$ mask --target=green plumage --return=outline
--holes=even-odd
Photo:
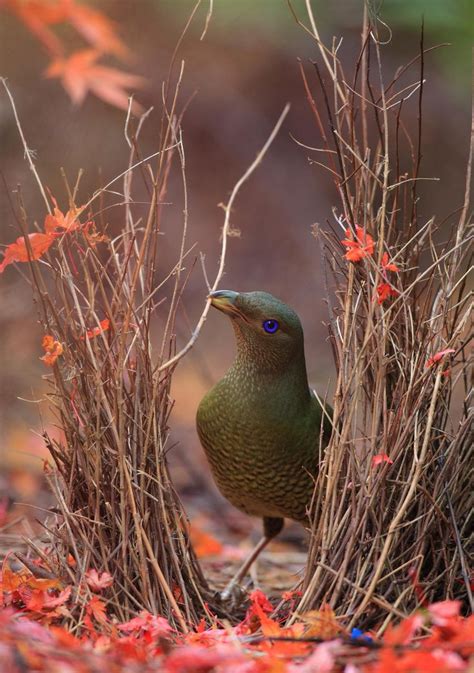
[[[236,507],[249,515],[267,518],[288,518],[305,522],[318,469],[319,437],[323,427],[323,445],[327,443],[331,429],[329,420],[308,385],[305,360],[303,331],[298,317],[294,311],[271,295],[264,292],[237,293],[230,291],[219,291],[211,295],[213,305],[230,316],[237,343],[237,356],[229,371],[202,400],[197,413],[197,429],[215,480],[222,494]],[[276,321],[279,327],[275,333],[266,333],[263,323],[268,320]]]

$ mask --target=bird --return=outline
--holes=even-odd
[[[237,350],[235,360],[223,378],[204,396],[197,409],[196,422],[197,432],[218,489],[231,504],[246,514],[263,519],[263,536],[221,594],[222,600],[232,600],[251,566],[262,550],[282,529],[286,518],[305,524],[309,524],[308,513],[318,471],[320,449],[328,444],[332,429],[332,408],[321,401],[308,384],[304,347],[304,335],[299,316],[287,305],[265,291],[239,292],[231,290],[216,290],[209,294],[211,305],[229,317],[234,331]]]

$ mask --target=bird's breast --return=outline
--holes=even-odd
[[[279,394],[277,386],[254,386],[251,381],[235,383],[231,378],[216,385],[205,397],[199,407],[197,415],[197,429],[215,480],[221,492],[232,504],[250,515],[282,517],[304,520],[314,484],[313,479],[316,472],[317,419],[313,417],[310,405],[298,404],[291,396],[291,392],[287,392],[287,400]]]

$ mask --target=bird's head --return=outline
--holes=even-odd
[[[214,291],[209,295],[213,306],[230,317],[236,336],[239,356],[251,360],[257,368],[266,369],[277,365],[279,369],[297,358],[304,358],[303,330],[297,314],[288,306],[270,294],[262,291],[243,293],[227,290]]]

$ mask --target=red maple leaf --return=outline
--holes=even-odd
[[[78,218],[84,207],[76,208],[78,207],[71,207],[65,215],[58,207],[56,199],[52,196],[51,197],[54,205],[53,214],[46,215],[44,223],[44,229],[47,234],[56,233],[57,229],[64,230],[67,232],[73,231],[79,229],[81,226]]]
[[[42,346],[45,351],[45,355],[40,358],[46,365],[51,367],[55,364],[58,357],[63,354],[63,348],[62,344],[58,341],[54,339],[53,335],[45,335],[42,340]]]
[[[393,464],[393,460],[386,454],[385,453],[381,454],[373,455],[371,463],[372,468],[384,463]]]
[[[7,266],[15,262],[27,262],[31,260],[37,260],[47,251],[56,238],[50,233],[33,233],[28,235],[29,245],[31,249],[31,255],[29,252],[25,236],[21,236],[13,243],[7,246],[4,252],[4,257],[0,265],[0,273],[2,273]]]
[[[127,633],[132,633],[137,636],[141,633],[150,633],[153,637],[155,639],[159,637],[167,636],[172,632],[172,628],[166,619],[162,617],[153,615],[147,611],[142,611],[138,616],[125,623],[118,625],[118,630]]]
[[[50,53],[57,55],[62,52],[62,46],[60,41],[56,35],[52,32],[48,26],[64,21],[66,17],[64,3],[57,0],[50,2],[46,2],[43,0],[3,0],[2,4],[12,11],[42,43],[46,47]]]
[[[376,289],[377,295],[377,301],[379,305],[383,303],[391,297],[395,297],[399,296],[399,292],[388,283],[385,282],[378,285]]]
[[[108,587],[112,585],[113,579],[111,575],[107,572],[103,572],[99,574],[96,569],[92,569],[87,571],[85,576],[87,585],[95,592],[99,592]]]
[[[68,7],[68,20],[86,41],[98,50],[105,53],[112,53],[119,57],[124,57],[129,54],[129,50],[116,33],[116,26],[109,18],[99,11],[88,6],[76,4],[73,0],[64,0]]]
[[[97,336],[103,332],[109,329],[110,325],[110,321],[107,317],[100,322],[98,326],[90,329],[86,331],[86,335],[79,338],[83,339],[86,338],[91,339]]]
[[[63,605],[69,600],[71,594],[72,588],[71,586],[67,586],[67,587],[56,595],[51,595],[47,594],[44,603],[44,608],[53,609]]]
[[[428,359],[425,365],[426,368],[432,367],[435,363],[436,364],[447,355],[455,352],[455,349],[449,348],[451,349],[447,349],[439,351],[432,356]]]
[[[101,57],[101,53],[95,49],[87,49],[73,53],[69,58],[59,58],[52,62],[46,71],[46,77],[60,78],[64,87],[74,103],[78,104],[82,103],[88,92],[92,92],[99,98],[121,109],[128,110],[129,100],[129,94],[126,89],[143,87],[144,78],[116,69],[97,64],[97,60]],[[132,106],[132,112],[139,113],[142,108],[135,102]]]
[[[89,617],[93,616],[97,622],[104,625],[109,621],[106,612],[106,607],[105,603],[101,600],[99,596],[92,596],[92,598],[87,602],[86,607],[86,612]]]
[[[399,267],[395,264],[393,262],[389,262],[389,257],[387,252],[385,252],[382,257],[381,264],[382,268],[384,271],[388,271],[399,272]]]
[[[353,232],[350,228],[346,229],[346,239],[342,239],[342,245],[348,248],[348,252],[343,256],[350,261],[356,263],[368,256],[373,254],[374,250],[374,241],[371,235],[365,232],[363,228],[359,226],[356,226],[356,238],[354,241]]]

